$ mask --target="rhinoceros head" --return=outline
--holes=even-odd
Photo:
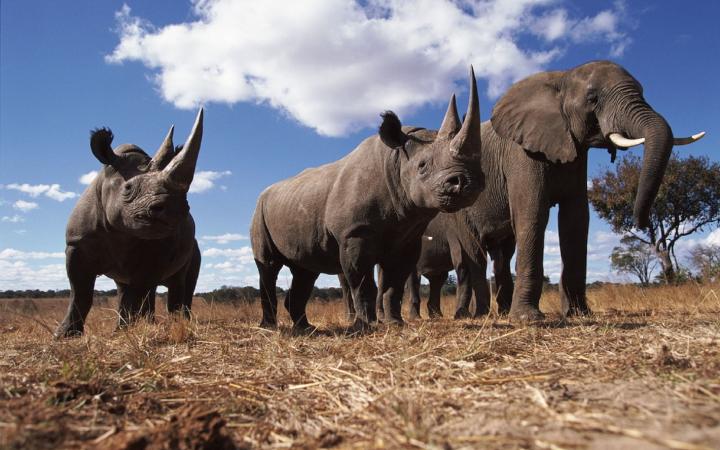
[[[98,180],[99,197],[106,220],[112,228],[145,239],[158,239],[172,234],[180,222],[186,219],[189,213],[187,194],[192,181],[200,148],[203,128],[203,109],[198,114],[195,124],[185,144],[181,147],[175,148],[172,142],[174,127],[171,127],[163,142],[152,159],[138,146],[130,144],[119,145],[114,151],[111,146],[113,135],[110,129],[104,128],[93,131],[91,135],[91,149],[96,158],[106,166]]]
[[[426,130],[410,130],[406,133],[396,115],[389,111],[385,113],[379,131],[380,138],[385,145],[401,150],[400,165],[400,181],[409,201],[421,208],[438,209],[445,212],[453,212],[470,205],[474,202],[482,188],[482,176],[480,168],[480,157],[481,143],[479,103],[474,73],[471,67],[470,76],[470,99],[465,119],[462,123],[458,115],[454,94],[450,100],[441,128],[437,132]]]

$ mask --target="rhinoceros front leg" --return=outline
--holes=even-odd
[[[67,312],[64,319],[53,335],[57,338],[80,336],[84,331],[84,323],[93,302],[93,293],[96,276],[95,272],[91,269],[92,263],[85,258],[81,249],[69,245],[66,249],[66,268],[71,288],[71,296]]]
[[[448,278],[448,272],[440,272],[426,275],[429,281],[429,296],[427,305],[429,318],[433,319],[442,317],[441,304],[441,300],[442,288]]]
[[[337,275],[342,292],[342,300],[346,310],[346,317],[349,322],[353,322],[355,319],[355,309],[351,292],[350,287],[343,273]]]
[[[201,263],[201,254],[197,242],[195,242],[193,254],[188,264],[188,266],[184,276],[184,289],[182,290],[181,297],[182,310],[186,318],[189,318],[191,310],[193,298],[199,274]]]
[[[155,310],[156,294],[157,286],[154,286],[148,290],[142,298],[140,306],[138,311],[140,316],[145,318],[149,321],[153,323],[155,315]]]
[[[141,288],[122,283],[116,282],[119,302],[118,307],[118,315],[119,317],[117,327],[118,329],[125,328],[136,321],[140,314],[142,302],[146,299],[149,289],[145,287]]]
[[[421,318],[420,310],[421,308],[420,285],[420,274],[418,274],[416,270],[412,270],[408,278],[406,284],[406,288],[410,295],[410,307],[408,315],[408,320],[413,320]]]
[[[368,329],[371,323],[377,322],[376,307],[376,298],[378,291],[373,274],[376,257],[375,246],[372,240],[360,237],[349,237],[340,243],[340,261],[344,275],[350,287],[355,307],[355,321],[352,328],[356,330]]]

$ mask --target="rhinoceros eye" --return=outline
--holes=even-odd
[[[123,184],[122,190],[122,196],[124,201],[128,202],[133,200],[136,196],[139,189],[139,184],[130,181]]]

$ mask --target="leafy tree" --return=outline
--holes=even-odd
[[[627,155],[612,169],[592,179],[592,185],[588,193],[589,199],[599,216],[610,224],[616,233],[627,235],[639,242],[652,246],[661,266],[663,279],[668,283],[675,282],[679,267],[675,253],[675,246],[678,240],[703,229],[709,225],[720,223],[720,164],[711,161],[706,157],[692,157],[680,158],[673,154],[668,164],[663,181],[651,211],[649,227],[645,230],[635,229],[633,221],[633,207],[642,163],[640,157],[633,155]]]
[[[652,274],[657,265],[657,259],[651,246],[638,240],[631,236],[624,236],[621,240],[621,245],[614,247],[610,255],[611,267],[616,271],[620,273],[625,273],[637,276],[642,285],[646,286],[650,283]]]
[[[699,244],[692,248],[688,259],[692,267],[696,270],[699,277],[704,280],[710,282],[720,280],[720,245],[710,244]]]

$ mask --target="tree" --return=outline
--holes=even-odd
[[[651,246],[638,240],[631,236],[624,236],[621,240],[621,246],[614,247],[610,255],[611,267],[616,271],[620,273],[625,273],[637,276],[640,282],[643,286],[647,286],[650,282],[652,274],[657,265],[657,259]]]
[[[688,258],[691,265],[697,272],[698,275],[702,280],[710,282],[717,281],[720,279],[720,245],[710,244],[699,244],[691,249],[690,254]]]
[[[720,164],[711,161],[706,157],[693,157],[679,158],[674,154],[670,159],[660,188],[651,211],[649,227],[645,230],[635,229],[633,221],[633,208],[642,162],[637,155],[627,155],[619,162],[614,170],[610,170],[592,179],[592,185],[588,193],[590,202],[601,218],[609,223],[615,232],[630,236],[638,241],[652,246],[661,266],[663,279],[669,283],[675,282],[679,267],[675,253],[675,246],[678,240],[703,229],[709,225],[720,223]]]

